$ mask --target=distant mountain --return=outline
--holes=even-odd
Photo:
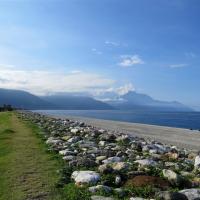
[[[57,109],[62,109],[81,110],[85,110],[83,109],[90,110],[107,110],[112,109],[114,108],[110,105],[100,101],[94,99],[90,97],[84,96],[79,96],[71,94],[58,94],[60,95],[43,96],[42,99],[55,105]]]
[[[90,109],[99,110],[104,110],[117,109],[128,110],[145,109],[149,109],[167,111],[193,111],[192,109],[176,101],[172,102],[162,101],[156,100],[146,94],[142,94],[131,91],[126,94],[119,97],[112,101],[111,100],[104,102],[93,99],[95,98],[85,96],[82,94],[73,94],[69,93],[59,94],[49,96],[45,96],[39,97],[27,92],[19,90],[0,89],[0,107],[4,104],[9,104],[15,107],[25,109],[53,109],[51,110],[60,109],[83,110],[92,110]]]
[[[52,104],[47,102],[36,96],[24,91],[19,90],[15,90],[1,89],[0,87],[0,106],[4,104],[9,104],[13,106],[14,107],[24,109],[48,109],[53,107],[53,105]]]
[[[9,104],[13,106],[14,107],[24,109],[53,109],[51,110],[58,109],[72,109],[79,110],[88,109],[100,110],[113,109],[113,107],[112,106],[100,101],[98,101],[92,98],[88,97],[73,95],[67,94],[69,95],[55,95],[49,96],[39,97],[27,92],[19,90],[0,89],[0,107],[4,104]]]
[[[145,94],[135,93],[137,92],[131,91],[126,94],[121,96],[117,99],[114,101],[112,101],[106,102],[113,106],[119,109],[126,109],[124,110],[131,109],[149,109],[167,111],[192,111],[192,109],[188,107],[181,103],[175,101],[171,102],[163,101],[156,100],[149,96]]]

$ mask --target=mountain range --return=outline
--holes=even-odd
[[[0,106],[4,104],[9,104],[16,108],[27,109],[41,109],[45,110],[46,109],[57,110],[61,109],[72,110],[105,110],[120,109],[125,110],[144,109],[148,109],[168,111],[192,111],[192,109],[185,105],[175,101],[171,102],[163,101],[156,100],[146,94],[142,94],[131,91],[124,95],[119,96],[117,99],[104,102],[93,98],[92,97],[69,93],[51,95],[47,96],[37,96],[25,91],[19,90],[0,89]]]
[[[115,101],[106,101],[111,105],[119,109],[125,110],[142,109],[146,109],[166,111],[191,111],[193,110],[189,107],[181,103],[176,101],[172,101],[172,102],[156,100],[149,96],[145,94],[135,93],[137,92],[131,91],[123,95],[119,96],[119,98],[114,100]]]

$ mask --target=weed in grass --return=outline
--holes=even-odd
[[[138,187],[129,187],[131,186],[124,188],[130,196],[135,196],[145,198],[150,198],[154,196],[155,194],[155,188],[151,187],[153,186]]]
[[[92,199],[89,197],[91,196],[87,188],[85,187],[77,187],[74,183],[70,183],[66,185],[64,189],[64,193],[67,198],[65,199],[70,200],[88,200]]]

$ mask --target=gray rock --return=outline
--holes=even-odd
[[[70,132],[75,134],[79,132],[79,129],[77,128],[73,128],[70,130],[72,131]]]
[[[59,154],[62,155],[66,156],[69,155],[76,155],[76,153],[67,149],[59,151]]]
[[[150,159],[144,159],[142,160],[136,160],[135,163],[137,163],[142,166],[156,166],[157,164],[158,163]]]
[[[116,185],[120,185],[122,181],[121,178],[121,176],[117,175],[115,178],[115,183]]]
[[[91,200],[115,200],[115,199],[111,197],[98,196],[94,195],[96,196],[91,196]]]
[[[106,193],[111,193],[112,189],[113,188],[103,185],[96,185],[98,186],[93,186],[88,188],[89,192],[94,193],[98,193],[96,192],[102,191]]]
[[[188,200],[200,200],[200,189],[187,189],[179,191],[179,193],[185,195],[186,196]]]
[[[160,192],[156,194],[156,198],[160,200],[188,200],[188,198],[183,194],[177,192],[163,191],[161,192]]]
[[[115,162],[111,164],[112,169],[115,171],[124,171],[128,169],[129,165],[125,162]]]
[[[69,139],[68,138],[68,142],[73,143],[75,143],[79,141],[80,139],[80,137],[79,136],[75,136],[73,137]]]
[[[70,156],[65,156],[64,155],[63,160],[68,161],[70,161],[74,159],[75,157],[76,156],[68,155]]]
[[[54,145],[58,144],[62,142],[60,139],[57,139],[53,137],[49,137],[46,142],[46,144],[53,145],[51,144],[56,144]]]
[[[126,194],[126,192],[121,188],[115,188],[114,191],[115,195],[116,193],[119,198],[123,198]]]
[[[102,164],[104,165],[101,165],[98,167],[98,171],[103,174],[110,173],[113,171],[112,167],[108,164]]]
[[[162,173],[163,171],[163,176],[169,180],[172,184],[179,185],[179,184],[181,180],[180,176],[173,171],[171,170],[163,169]]]
[[[116,157],[111,157],[102,161],[105,165],[106,164],[117,162],[121,162],[122,160],[122,158],[120,157],[114,156]]]
[[[200,168],[200,155],[198,155],[195,157],[195,161],[194,166],[196,169],[199,168]]]

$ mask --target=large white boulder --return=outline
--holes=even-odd
[[[93,184],[97,183],[100,179],[100,175],[96,172],[92,171],[74,171],[71,176],[72,179],[75,180],[76,184],[85,184],[83,183],[89,184]]]

